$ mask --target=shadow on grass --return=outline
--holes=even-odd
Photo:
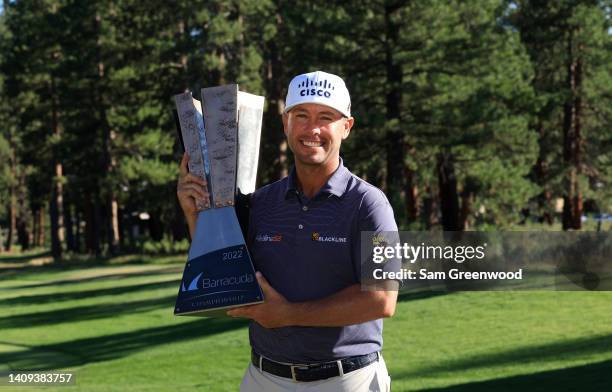
[[[146,291],[165,288],[174,286],[178,289],[180,282],[180,276],[175,279],[158,282],[146,283],[115,287],[99,289],[84,290],[80,291],[30,295],[24,295],[17,297],[0,299],[0,306],[9,305],[9,306],[54,303],[65,301],[69,301],[92,298],[101,296],[114,295],[120,295],[142,291]]]
[[[442,291],[422,290],[423,291],[405,292],[401,292],[400,290],[397,301],[399,302],[412,301],[427,299],[436,297],[450,294],[451,292],[446,291]]]
[[[10,288],[11,290],[33,288],[40,288],[56,286],[63,286],[73,284],[78,284],[106,280],[114,280],[124,278],[141,277],[145,276],[158,275],[166,273],[177,273],[177,279],[184,266],[174,265],[176,266],[171,266],[144,271],[131,272],[128,270],[111,274],[102,274],[94,276],[86,276],[79,278],[71,278],[59,280],[51,280],[45,283],[36,283],[18,286],[14,286]]]
[[[0,254],[0,265],[3,263],[9,263],[28,262],[34,259],[38,258],[51,256],[51,251],[39,251],[41,252],[30,253],[17,255],[11,254]]]
[[[608,353],[612,353],[612,334],[603,336],[597,336],[583,337],[564,341],[519,348],[493,354],[477,355],[461,359],[447,361],[427,367],[421,367],[411,371],[395,374],[395,378],[408,378],[418,376],[434,376],[438,373],[472,371],[479,369],[512,364],[522,364],[543,362],[564,359],[573,359],[578,357]]]
[[[564,392],[577,391],[596,392],[610,391],[612,384],[612,360],[608,360],[591,364],[529,374],[495,379],[484,381],[468,383],[441,388],[420,390],[424,392],[491,392],[539,391],[546,392],[551,391]]]
[[[249,324],[247,320],[239,319],[220,318],[218,319],[201,319],[176,325],[146,329],[89,338],[71,340],[56,344],[22,347],[22,350],[7,352],[0,352],[0,363],[8,364],[12,369],[27,370],[49,370],[73,367],[98,362],[116,359],[146,349],[160,345],[177,343],[201,338],[245,327]],[[13,343],[0,341],[0,344],[10,345]]]
[[[176,294],[162,298],[155,298],[137,301],[116,303],[112,304],[99,304],[38,312],[16,315],[0,318],[0,329],[5,328],[21,328],[38,327],[46,325],[53,325],[119,316],[125,314],[132,314],[145,312],[161,308],[167,308],[170,314],[173,310],[176,298]]]
[[[37,265],[29,264],[33,259],[45,257],[51,257],[48,251],[38,253],[15,256],[4,256],[0,255],[0,281],[9,279],[13,279],[18,276],[25,276],[38,273],[59,272],[80,269],[84,270],[102,267],[115,267],[145,265],[173,265],[177,266],[182,265],[179,258],[182,254],[176,254],[177,260],[165,260],[160,263],[160,256],[164,259],[172,257],[174,255],[152,256],[136,254],[127,254],[110,257],[99,257],[89,256],[70,258],[57,263],[45,263],[41,265]]]

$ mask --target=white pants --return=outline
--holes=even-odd
[[[330,378],[318,381],[306,382],[297,382],[288,378],[280,377],[262,371],[250,363],[241,382],[240,392],[340,392],[344,391],[349,392],[390,392],[390,378],[387,371],[384,360],[381,355],[378,361],[372,363],[367,366],[344,375]]]

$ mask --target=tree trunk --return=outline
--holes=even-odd
[[[86,194],[84,200],[85,203],[84,208],[84,216],[85,226],[84,235],[85,253],[92,253],[94,249],[93,230],[93,210],[91,196],[92,195]]]
[[[186,28],[186,24],[184,18],[178,21],[176,39],[178,43],[182,43],[178,46],[183,50],[187,46],[186,43],[189,42],[189,33]],[[188,60],[188,55],[184,52],[180,53],[179,63],[181,66],[182,70],[181,74],[183,83],[183,91],[189,91],[189,85]]]
[[[567,83],[570,93],[564,105],[564,122],[563,127],[564,145],[563,154],[566,171],[564,182],[565,186],[562,224],[564,230],[581,230],[582,204],[582,193],[579,184],[579,178],[581,174],[581,152],[582,146],[581,127],[582,101],[581,97],[582,65],[582,59],[574,55],[573,40],[573,35],[571,31],[568,40],[568,54]]]
[[[93,202],[93,220],[94,224],[92,229],[93,233],[93,250],[96,257],[100,257],[102,249],[101,246],[101,234],[103,219],[102,221],[101,204],[100,199],[96,195]]]
[[[119,209],[117,214],[118,218],[118,228],[119,238],[120,250],[124,250],[127,245],[125,239],[125,228],[126,230],[124,217],[125,211],[124,209]]]
[[[8,216],[9,220],[9,224],[7,236],[5,245],[5,249],[7,252],[11,252],[15,234],[16,234],[17,202],[17,191],[16,186],[13,182],[9,188]],[[10,139],[11,156],[10,163],[11,178],[16,180],[17,176],[17,169],[16,152],[12,137]]]
[[[163,238],[163,228],[161,222],[159,218],[160,215],[158,211],[154,211],[154,212],[150,214],[150,219],[146,222],[148,223],[149,233],[153,241],[161,241]]]
[[[37,207],[33,209],[32,214],[32,243],[33,247],[37,247],[39,246],[37,242],[38,236],[37,238],[38,228],[38,221],[39,207]]]
[[[100,241],[99,218],[99,205],[98,196],[87,194],[85,198],[85,244],[86,252],[91,254],[92,253],[99,257],[100,254]]]
[[[12,249],[13,238],[16,232],[16,198],[15,194],[14,186],[11,186],[9,191],[10,193],[8,206],[9,224],[7,236],[5,246],[5,250],[10,253]]]
[[[44,219],[45,215],[44,206],[40,205],[35,211],[33,215],[34,223],[33,233],[34,241],[33,239],[34,246],[38,247],[42,247],[45,245],[44,228]]]
[[[119,223],[118,210],[119,212],[118,202],[113,191],[110,191],[107,202],[108,206],[107,217],[108,226],[107,230],[109,249],[110,254],[113,255],[118,254],[120,245],[119,228]]]
[[[66,245],[68,250],[75,252],[76,250],[75,246],[74,233],[74,223],[72,217],[72,206],[66,203],[64,210],[65,234],[66,232]]]
[[[472,208],[474,196],[473,192],[466,191],[461,194],[461,209],[459,221],[459,225],[462,230],[468,230],[471,226],[470,221],[469,223],[469,218],[472,212]]]
[[[174,216],[171,226],[173,241],[177,242],[187,238],[186,223],[184,217],[183,212],[178,201],[175,201]],[[128,228],[128,232],[132,228]]]
[[[98,60],[96,88],[95,95],[97,99],[100,121],[102,129],[102,136],[104,160],[104,178],[111,180],[115,174],[116,160],[113,149],[113,142],[116,137],[115,131],[111,128],[107,114],[107,101],[104,92],[105,66],[102,59],[101,38],[101,17],[99,13],[96,14],[96,29],[98,33],[97,46],[97,51],[96,55]],[[108,185],[106,201],[107,206],[106,211],[106,226],[108,249],[111,255],[118,253],[120,240],[119,235],[118,213],[119,207],[112,181],[107,181]]]
[[[17,240],[21,247],[21,252],[29,249],[31,245],[31,236],[28,224],[31,212],[29,208],[27,189],[25,183],[26,181],[25,172],[21,171],[18,174],[16,190],[17,190],[17,210],[18,212],[16,221],[17,235]]]
[[[81,211],[78,205],[76,206],[75,207],[75,233],[74,240],[75,252],[80,252],[81,250],[81,236],[82,238],[81,232],[82,234],[81,225]]]
[[[28,229],[26,219],[19,219],[17,223],[17,236],[18,242],[21,247],[21,251],[27,251],[30,247],[30,234]]]
[[[138,224],[138,223],[134,217],[130,216],[127,223],[128,225],[127,229],[127,233],[129,244],[129,248],[133,250],[134,249],[136,248],[136,235],[135,231]]]
[[[50,205],[51,239],[51,251],[54,261],[60,261],[62,257],[62,247],[64,240],[63,209],[63,167],[59,157],[59,153],[55,147],[52,153],[53,168],[54,172],[52,176],[52,187]],[[55,78],[51,77],[50,92],[52,107],[51,119],[52,132],[55,137],[61,137],[61,129],[59,119],[59,104],[56,92]]]
[[[284,72],[282,55],[276,41],[273,39],[267,42],[267,72],[264,82],[269,102],[263,121],[264,121],[261,143],[264,149],[260,155],[258,182],[260,186],[263,178],[269,181],[274,181],[288,175],[287,144],[284,134],[281,118],[285,106],[284,93],[284,84],[287,75]],[[283,21],[280,14],[276,14],[276,21],[277,30],[279,35],[283,29]]]
[[[40,217],[39,220],[39,236],[38,240],[41,247],[45,247],[46,234],[45,230],[46,226],[45,219],[46,215],[44,206],[42,206],[39,212]]]
[[[429,230],[439,223],[438,218],[438,195],[434,194],[433,190],[428,185],[425,189],[425,196],[423,200],[423,210],[421,215],[421,219],[423,219],[423,223],[426,229]]]
[[[415,222],[419,216],[418,189],[416,182],[416,173],[412,170],[406,165],[404,165],[404,171],[406,179],[406,200],[405,204],[408,220],[411,222]],[[406,145],[407,154],[415,154],[415,148],[410,146]]]
[[[397,10],[397,5],[385,5],[385,60],[387,89],[386,100],[386,120],[393,125],[388,131],[386,139],[387,166],[386,171],[386,191],[392,200],[398,197],[403,203],[407,219],[412,222],[416,220],[418,211],[418,203],[417,199],[418,193],[415,179],[416,175],[405,163],[405,155],[413,152],[414,148],[405,141],[403,129],[400,128],[402,123],[401,116],[403,74],[401,66],[394,57],[399,39],[399,28],[392,19],[392,13]]]
[[[60,261],[62,257],[62,244],[63,240],[62,227],[62,223],[61,198],[61,185],[57,184],[58,180],[54,183],[51,195],[49,212],[51,235],[51,252],[55,261]],[[56,165],[56,166],[56,171],[62,167]]]
[[[440,204],[442,216],[442,226],[444,231],[460,231],[462,228],[459,219],[459,202],[457,188],[457,182],[454,171],[453,155],[449,152],[440,152],[438,156],[437,170],[439,187]]]
[[[543,189],[542,193],[537,198],[538,205],[541,216],[541,221],[551,225],[553,224],[553,218],[552,193],[548,185],[549,168],[545,157],[547,146],[546,147],[544,127],[540,120],[535,128],[538,135],[539,153],[534,170],[536,179],[535,180],[536,184],[540,185]]]

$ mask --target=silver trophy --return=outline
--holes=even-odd
[[[256,280],[253,265],[239,224],[234,206],[237,191],[246,194],[254,192],[258,159],[264,101],[263,97],[238,91],[238,85],[232,84],[202,89],[202,106],[189,92],[176,95],[175,100],[183,143],[190,157],[188,167],[190,172],[207,180],[211,200],[195,203],[199,212],[197,222],[174,311],[175,315],[213,316],[224,315],[228,308],[263,302],[263,294]]]

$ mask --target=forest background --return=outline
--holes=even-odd
[[[3,0],[0,18],[0,252],[48,246],[56,262],[78,253],[104,256],[136,251],[169,252],[185,250],[188,245],[186,225],[176,199],[176,182],[181,152],[172,114],[173,95],[190,89],[197,98],[201,87],[239,82],[242,90],[266,96],[258,177],[259,186],[284,177],[292,165],[280,118],[288,83],[295,74],[319,69],[344,76],[351,93],[356,126],[341,152],[348,169],[384,190],[393,205],[399,226],[412,230],[576,230],[609,228],[612,208],[612,79],[611,0],[510,1],[498,0],[461,1],[455,0],[406,1],[396,0],[301,1],[267,0],[217,1]]]

